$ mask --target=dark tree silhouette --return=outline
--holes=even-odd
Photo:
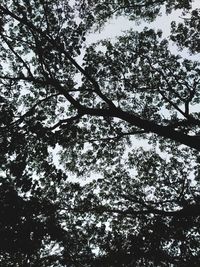
[[[200,114],[199,110],[200,96],[199,63],[189,58],[189,53],[196,56],[199,51],[199,10],[192,10],[190,1],[168,0],[142,1],[93,1],[37,0],[6,1],[0,0],[0,143],[1,147],[0,192],[0,231],[1,235],[0,250],[0,262],[2,266],[52,266],[57,267],[72,266],[200,266],[200,231],[200,177],[199,172],[200,152]],[[167,38],[162,38],[162,31],[145,28],[140,32],[129,30],[114,41],[105,40],[89,45],[86,37],[94,30],[101,30],[113,16],[127,16],[130,20],[145,21],[154,21],[163,6],[168,14],[176,9],[183,9],[182,23],[172,22],[171,35]],[[186,51],[183,55],[174,54],[170,49],[171,43],[176,44],[178,49]]]

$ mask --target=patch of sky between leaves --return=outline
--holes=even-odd
[[[132,29],[140,32],[146,27],[158,30],[158,29],[163,31],[163,37],[166,38],[170,35],[171,22],[173,21],[180,22],[184,22],[182,12],[181,10],[175,10],[170,14],[165,15],[165,9],[166,8],[162,7],[160,12],[160,16],[157,17],[154,21],[150,23],[148,22],[144,22],[144,21],[140,23],[130,20],[125,16],[121,16],[113,18],[110,20],[101,32],[90,33],[87,37],[87,43],[88,45],[94,42],[99,41],[103,39],[107,39],[107,38],[114,42],[118,36],[122,35],[125,31]],[[195,0],[192,5],[192,9],[200,8],[200,2],[199,0]]]

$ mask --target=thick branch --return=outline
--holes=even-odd
[[[168,138],[175,141],[200,151],[200,143],[198,139],[196,137],[184,134],[184,133],[175,130],[170,127],[157,124],[154,122],[150,120],[146,120],[124,111],[118,108],[112,109],[95,109],[82,107],[82,111],[86,114],[94,116],[113,117],[119,118],[129,123],[133,126],[137,126],[138,128],[146,130],[144,131],[146,132],[155,133],[162,137]]]
[[[129,217],[142,215],[146,215],[150,214],[159,215],[167,217],[183,217],[200,216],[200,209],[199,205],[188,205],[190,206],[174,211],[168,211],[156,209],[152,207],[148,206],[143,209],[139,210],[135,210],[134,208],[130,207],[127,209],[122,210],[124,209],[115,208],[104,206],[91,207],[87,208],[66,208],[69,210],[80,213],[91,212],[93,212],[99,214],[106,213],[110,213],[114,214],[114,213]]]
[[[132,125],[144,130],[146,132],[155,133],[162,137],[168,138],[175,141],[200,151],[200,143],[198,139],[194,136],[187,135],[179,131],[174,130],[170,127],[157,124],[155,122],[141,118],[135,115],[124,111],[114,106],[108,109],[98,109],[86,107],[81,104],[70,95],[65,88],[60,85],[59,81],[53,79],[49,79],[46,81],[40,79],[25,77],[18,77],[14,78],[10,77],[5,77],[0,76],[1,79],[6,78],[12,80],[23,80],[37,83],[45,85],[51,85],[55,87],[59,93],[63,94],[70,103],[77,109],[80,114],[95,116],[109,117],[118,118],[131,124]]]
[[[0,6],[0,10],[1,10],[6,14],[12,17],[29,28],[37,32],[47,39],[53,46],[60,50],[66,57],[71,63],[73,65],[93,84],[96,93],[109,105],[110,109],[96,109],[88,108],[83,106],[76,100],[61,86],[59,82],[51,79],[47,81],[43,81],[44,84],[48,82],[48,84],[55,86],[58,91],[63,94],[70,103],[77,109],[82,113],[94,116],[114,117],[119,118],[125,121],[146,131],[146,132],[150,132],[155,133],[162,137],[168,138],[196,149],[200,150],[200,144],[196,138],[182,133],[169,128],[169,127],[156,124],[152,121],[145,120],[127,112],[125,112],[115,107],[111,100],[107,99],[106,95],[103,95],[99,88],[98,83],[78,64],[64,48],[63,44],[57,44],[57,42],[47,35],[42,31],[34,26],[31,22],[17,16],[10,11],[6,8]],[[38,80],[32,79],[33,82],[38,82]],[[188,118],[191,120],[191,117]],[[26,78],[27,80],[30,78]]]

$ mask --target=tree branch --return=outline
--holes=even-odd
[[[14,121],[5,127],[6,128],[7,128],[16,124],[20,124],[26,117],[30,116],[30,114],[32,114],[36,108],[38,106],[42,103],[47,101],[53,97],[60,95],[60,93],[56,93],[58,94],[54,94],[50,95],[47,97],[43,99],[42,99],[36,103],[26,112],[22,115],[21,114],[20,118],[15,121]]]
[[[151,215],[149,214],[160,215],[166,217],[179,217],[179,218],[195,216],[200,216],[200,206],[197,204],[192,204],[194,205],[189,205],[179,210],[172,211],[168,211],[157,209],[154,208],[150,206],[146,206],[146,208],[144,209],[138,210],[134,210],[134,208],[130,207],[128,209],[124,209],[124,210],[116,208],[104,206],[88,207],[87,209],[86,207],[82,208],[81,207],[75,208],[67,208],[68,211],[79,212],[77,213],[93,212],[98,214],[109,213],[114,213],[119,214],[125,216],[133,217],[141,215]]]
[[[57,123],[51,127],[50,127],[47,129],[53,130],[57,128],[58,127],[62,127],[62,128],[67,125],[73,123],[74,121],[78,121],[84,114],[78,113],[77,115],[72,117],[61,120]]]
[[[36,27],[29,21],[25,18],[24,17],[20,18],[20,17],[16,15],[8,9],[0,5],[0,10],[1,10],[6,14],[10,16],[16,20],[24,25],[26,25],[29,29],[34,31],[38,33],[47,40],[56,48],[60,51],[59,52],[64,54],[65,56],[76,69],[87,78],[94,87],[94,90],[101,99],[107,103],[109,107],[115,108],[115,106],[113,102],[109,99],[102,93],[98,84],[96,80],[87,73],[76,61],[76,60],[71,57],[70,53],[66,51],[63,44],[62,43],[60,44],[50,36],[49,36],[44,32]]]
[[[20,62],[22,62],[23,65],[27,71],[30,77],[33,77],[33,75],[29,67],[25,61],[23,59],[13,48],[9,41],[0,33],[0,35],[3,40],[7,45],[14,55],[18,58]]]

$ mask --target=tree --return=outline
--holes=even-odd
[[[1,39],[0,50],[1,65],[0,74],[0,102],[1,181],[0,185],[1,197],[1,227],[0,262],[5,266],[184,266],[199,266],[200,260],[199,242],[200,206],[199,152],[200,148],[199,138],[200,114],[197,108],[200,101],[199,84],[199,62],[171,52],[169,46],[169,40],[162,37],[162,31],[145,28],[142,32],[128,31],[114,41],[104,40],[87,46],[86,39],[93,26],[100,30],[113,15],[124,15],[133,20],[146,19],[150,21],[155,19],[164,4],[167,12],[181,7],[187,15],[181,24],[172,23],[172,32],[170,38],[180,49],[187,48],[194,54],[199,52],[199,10],[191,11],[191,1],[112,1],[75,1],[74,7],[64,0],[5,1],[0,0]],[[80,176],[86,179],[84,183],[75,182]],[[139,141],[147,146],[139,147],[135,144]]]

